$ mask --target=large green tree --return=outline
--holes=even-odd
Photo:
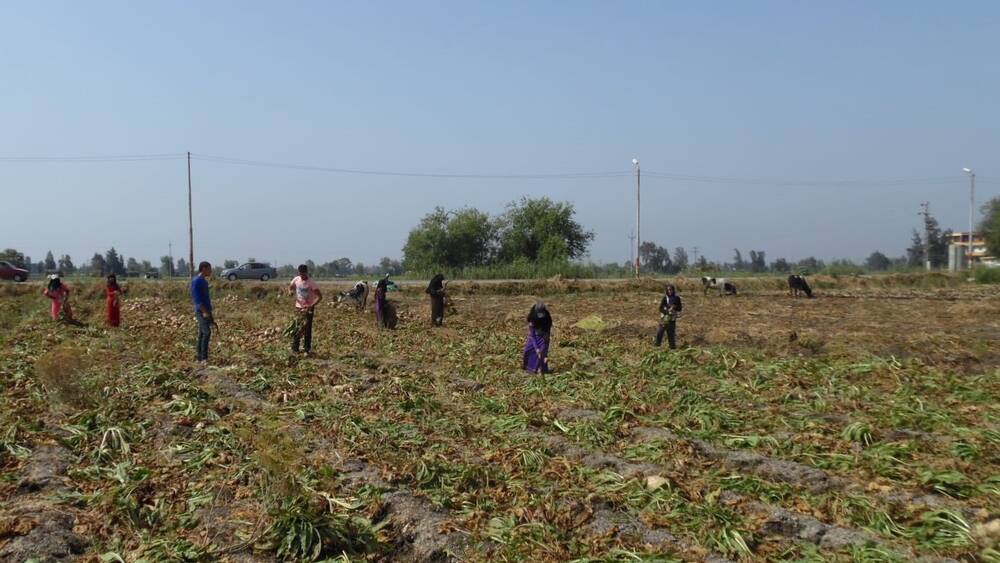
[[[689,259],[687,251],[682,247],[675,247],[673,255],[673,267],[679,272],[687,269],[689,264]]]
[[[160,262],[161,260],[160,272],[162,277],[172,277],[174,274],[174,265],[172,260],[170,256],[161,256]]]
[[[95,253],[91,259],[90,264],[91,274],[97,276],[104,276],[108,271],[108,267],[104,256],[99,253]]]
[[[640,244],[639,251],[640,263],[644,271],[660,273],[671,273],[673,270],[673,266],[669,251],[665,248],[649,241],[645,241]]]
[[[58,270],[63,273],[68,275],[75,273],[76,267],[69,255],[62,255],[59,259],[57,263]]]
[[[118,276],[124,276],[126,272],[125,264],[121,256],[113,247],[106,252],[104,257],[106,268],[106,274],[114,274]]]
[[[471,208],[454,211],[448,211],[438,206],[434,211],[424,217],[418,225],[410,231],[403,252],[403,264],[406,270],[429,270],[437,268],[460,268],[487,264],[492,256],[495,237],[495,226],[488,214]]]
[[[497,232],[499,244],[498,255],[501,261],[510,262],[521,257],[530,261],[579,258],[586,254],[588,247],[594,236],[593,232],[585,230],[574,218],[575,212],[573,205],[567,202],[554,202],[548,198],[523,198],[518,202],[509,203],[506,212],[497,220]],[[553,250],[565,246],[565,256],[559,257],[552,255]],[[546,255],[542,256],[543,247]]]
[[[879,251],[875,251],[865,260],[865,265],[869,270],[876,271],[881,271],[889,269],[892,264],[891,260],[885,255]]]
[[[983,236],[989,254],[995,257],[1000,257],[1000,197],[992,199],[982,206],[982,210],[984,217],[979,226],[979,228]]]

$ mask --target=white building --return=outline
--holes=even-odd
[[[973,233],[971,253],[969,251],[969,241],[968,232],[953,232],[950,236],[948,250],[948,265],[949,271],[956,271],[966,269],[970,258],[973,266],[982,265],[992,267],[1000,266],[1000,260],[988,253],[983,236]]]

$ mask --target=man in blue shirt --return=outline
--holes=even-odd
[[[214,320],[209,290],[208,279],[212,274],[212,265],[206,261],[202,261],[198,267],[198,275],[192,280],[190,291],[194,307],[195,316],[198,322],[198,330],[196,359],[200,364],[207,365],[209,343]]]

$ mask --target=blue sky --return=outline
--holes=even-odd
[[[769,257],[863,258],[875,248],[896,256],[904,252],[921,201],[927,200],[944,227],[967,228],[968,184],[960,169],[971,165],[979,174],[977,201],[1000,195],[1000,2],[569,2],[190,2],[150,3],[122,2],[9,2],[0,21],[0,157],[193,153],[320,166],[434,173],[521,174],[628,170],[635,155],[645,171],[743,179],[724,183],[643,177],[643,239],[669,246],[699,247],[711,260],[730,260],[733,247],[765,250]],[[623,177],[577,180],[486,180],[359,176],[194,161],[196,259],[247,258],[292,262],[348,256],[368,263],[384,255],[399,257],[408,230],[435,205],[500,212],[506,202],[528,195],[572,201],[582,223],[596,232],[591,254],[596,261],[626,260],[634,215],[634,179]],[[0,162],[0,184],[6,209],[1,243],[40,258],[47,249],[80,260],[113,245],[127,255],[156,260],[172,240],[176,257],[186,248],[186,174],[183,160],[147,162],[55,163]],[[934,182],[886,182],[902,178],[935,178]],[[839,179],[864,180],[842,185],[824,184]]]

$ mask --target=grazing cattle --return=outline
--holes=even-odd
[[[802,291],[809,299],[813,297],[811,288],[807,282],[804,276],[792,274],[788,278],[789,294],[797,298]]]
[[[359,311],[365,310],[369,293],[369,286],[367,282],[363,281],[357,282],[352,290],[340,292],[337,299],[338,304],[346,301],[354,304],[355,308]]]
[[[725,278],[706,277],[702,277],[703,290],[703,294],[706,295],[710,289],[717,288],[720,295],[737,295],[737,289],[734,283],[730,282]]]

